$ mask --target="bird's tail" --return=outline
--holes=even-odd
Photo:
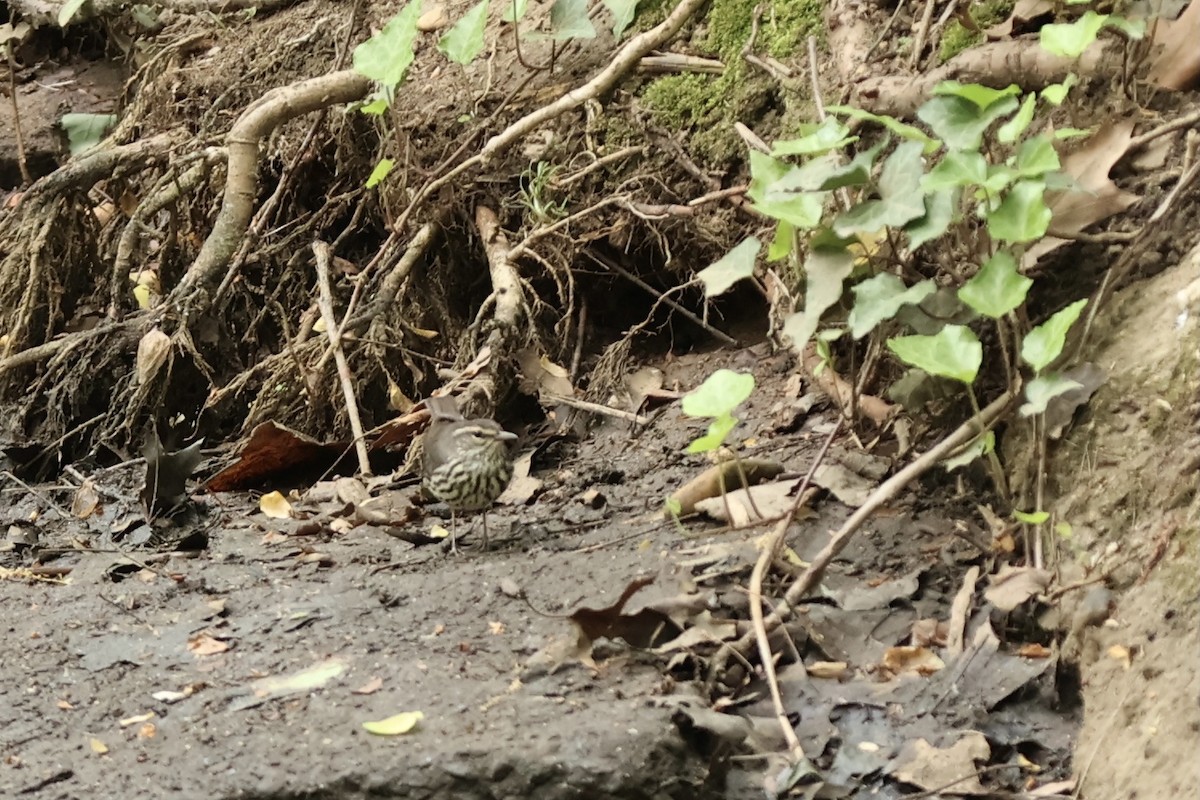
[[[458,408],[456,400],[451,396],[434,396],[426,399],[425,404],[434,421],[441,420],[453,422],[463,420],[464,416]]]

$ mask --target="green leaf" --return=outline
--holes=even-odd
[[[373,188],[384,180],[394,167],[394,160],[385,158],[379,161],[372,171],[366,183],[366,188]]]
[[[988,173],[988,164],[981,153],[973,151],[950,151],[922,178],[922,187],[929,191],[955,188],[983,184]]]
[[[928,136],[925,132],[914,126],[901,122],[893,117],[884,115],[878,115],[856,108],[848,106],[829,106],[825,110],[831,114],[837,114],[847,116],[853,119],[870,121],[881,125],[893,133],[907,140],[921,142],[925,154],[933,153],[941,146],[941,142]]]
[[[612,30],[614,38],[619,39],[621,35],[634,19],[639,0],[603,0],[604,5],[609,11],[613,18],[613,26]]]
[[[910,250],[915,250],[926,242],[940,237],[947,231],[954,220],[959,198],[959,190],[947,189],[930,193],[925,198],[924,204],[926,211],[924,216],[908,224],[905,229],[908,234]]]
[[[855,297],[854,305],[846,321],[853,339],[860,339],[885,320],[890,319],[904,306],[919,303],[936,290],[933,280],[924,280],[907,289],[901,279],[889,273],[880,273],[851,287]]]
[[[66,0],[60,8],[57,17],[57,22],[60,27],[66,27],[82,7],[87,0]]]
[[[839,150],[852,143],[858,141],[858,137],[850,135],[849,128],[833,116],[829,116],[821,124],[804,123],[799,126],[800,138],[792,139],[776,142],[772,149],[772,156],[790,155],[816,155],[826,153],[832,150]]]
[[[863,232],[872,233],[888,226],[899,227],[925,214],[924,195],[921,184],[924,169],[921,143],[907,141],[900,144],[884,164],[879,181],[879,192],[881,199],[864,201],[835,218],[833,229],[841,237]]]
[[[1018,177],[1016,172],[1009,166],[1002,164],[989,165],[987,177],[980,187],[980,191],[976,193],[977,199],[996,197]]]
[[[463,65],[471,63],[485,47],[485,33],[487,20],[488,0],[480,0],[444,35],[438,40],[437,49],[453,62]]]
[[[959,299],[981,314],[994,319],[1000,318],[1021,305],[1024,301],[1033,281],[1019,273],[1015,259],[1009,252],[1002,250],[996,252],[983,266],[978,273],[965,283],[958,292]]]
[[[728,415],[752,394],[755,384],[754,376],[748,373],[741,373],[722,368],[714,372],[698,387],[683,396],[681,404],[684,415],[696,418],[716,418]]]
[[[761,241],[751,235],[714,263],[698,272],[696,276],[704,285],[706,298],[722,294],[738,281],[753,276],[757,256],[761,248]]]
[[[1105,20],[1105,27],[1113,28],[1119,31],[1128,38],[1132,40],[1140,40],[1144,38],[1146,30],[1146,21],[1144,18],[1130,19],[1120,16],[1112,15]]]
[[[501,22],[508,23],[512,23],[518,21],[523,18],[527,10],[528,0],[511,0],[505,4],[505,10],[501,17]]]
[[[66,113],[61,120],[61,125],[67,134],[70,152],[73,156],[85,151],[98,144],[116,123],[118,119],[116,115],[104,114]]]
[[[987,213],[987,224],[990,235],[997,240],[1016,243],[1032,242],[1044,236],[1050,224],[1052,213],[1043,200],[1045,185],[1042,181],[1022,180],[1013,186],[996,209]]]
[[[1025,512],[1014,510],[1013,515],[1016,520],[1026,524],[1039,525],[1045,522],[1049,519],[1049,513],[1044,511]]]
[[[1023,141],[1015,153],[1015,168],[1018,174],[1023,177],[1040,177],[1044,174],[1058,170],[1061,166],[1059,158],[1050,138],[1043,135]]]
[[[1075,22],[1062,24],[1047,24],[1040,29],[1040,43],[1042,48],[1055,55],[1069,59],[1077,59],[1095,41],[1100,30],[1104,25],[1108,17],[1089,10]]]
[[[1013,97],[1007,97],[999,100],[985,109],[981,109],[971,101],[955,96],[941,96],[932,98],[919,108],[917,114],[951,150],[980,151],[983,134],[995,121],[1016,109],[1020,103]]]
[[[1069,73],[1062,83],[1052,84],[1044,88],[1040,94],[1041,98],[1052,105],[1059,106],[1065,99],[1070,89],[1078,83],[1078,76],[1074,73]]]
[[[801,190],[806,191],[828,191],[847,186],[855,186],[867,184],[870,180],[875,158],[887,143],[886,136],[885,140],[866,150],[857,153],[851,161],[845,162],[839,153],[832,153],[811,159],[798,167],[791,167],[774,187],[779,191]]]
[[[673,517],[678,518],[682,513],[682,503],[677,498],[671,497],[667,497],[664,501],[664,507]]]
[[[731,415],[727,414],[711,420],[705,435],[694,440],[685,450],[689,453],[695,453],[710,452],[719,448],[736,425],[738,420]]]
[[[1057,312],[1041,325],[1031,330],[1023,340],[1021,353],[1023,360],[1039,373],[1059,356],[1065,343],[1066,334],[1078,318],[1088,301],[1082,299]]]
[[[361,106],[359,110],[364,114],[375,115],[381,115],[386,112],[390,104],[385,92],[376,92],[368,102]]]
[[[555,0],[550,12],[550,37],[556,40],[585,39],[595,38],[596,33],[594,26],[588,17],[587,0]]]
[[[941,464],[948,472],[968,465],[982,456],[986,455],[994,450],[995,442],[994,431],[988,430],[981,436],[977,437],[957,454],[942,461]]]
[[[888,340],[888,347],[905,363],[923,370],[932,375],[954,379],[969,385],[974,381],[982,361],[982,346],[975,333],[965,326],[946,325],[938,333],[931,336],[910,336],[896,337]]]
[[[1027,402],[1020,406],[1019,413],[1024,417],[1044,413],[1051,400],[1070,391],[1083,388],[1081,383],[1056,373],[1040,376],[1031,380],[1025,387],[1025,394]]]
[[[997,134],[998,141],[1005,144],[1010,144],[1018,140],[1023,133],[1027,130],[1033,119],[1036,103],[1036,95],[1031,93],[1026,96],[1018,112],[1007,122],[998,129]]]
[[[418,35],[417,24],[421,11],[421,0],[411,0],[408,4],[388,22],[382,30],[356,47],[353,54],[353,65],[356,72],[389,88],[399,85],[414,57],[414,43]]]
[[[789,223],[802,230],[814,228],[820,223],[826,193],[794,191],[797,181],[796,172],[800,168],[753,150],[750,152],[751,180],[747,195],[754,203],[754,207],[766,215]]]
[[[956,96],[970,101],[981,110],[985,110],[995,103],[1006,98],[1020,95],[1020,88],[1015,84],[1011,84],[1004,89],[996,89],[977,84],[963,84],[953,80],[947,80],[940,83],[934,87],[933,94],[939,96]]]
[[[821,315],[841,298],[844,280],[852,273],[856,257],[847,247],[821,246],[814,237],[804,264],[806,276],[805,309],[789,316],[784,322],[783,334],[791,339],[792,347],[798,352],[802,352],[819,325]]]
[[[788,222],[780,221],[777,225],[775,235],[768,249],[766,258],[768,262],[775,262],[789,255],[792,251],[795,233],[795,227]]]

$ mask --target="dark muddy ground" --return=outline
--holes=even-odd
[[[134,551],[132,564],[116,554],[80,550],[47,563],[72,568],[60,581],[0,580],[5,635],[0,708],[3,795],[43,798],[156,797],[761,797],[762,762],[756,757],[730,770],[729,755],[756,753],[747,742],[733,748],[693,724],[710,704],[696,678],[696,656],[712,655],[705,643],[658,655],[617,642],[599,642],[580,662],[572,623],[560,616],[580,607],[608,607],[638,575],[657,578],[630,602],[640,607],[691,593],[718,618],[745,618],[745,589],[757,539],[767,528],[722,533],[712,522],[685,520],[684,530],[659,518],[663,497],[704,468],[704,459],[681,452],[704,424],[683,417],[674,403],[636,436],[623,421],[602,421],[585,443],[565,447],[556,463],[534,473],[545,485],[528,505],[495,509],[490,516],[493,550],[450,557],[437,546],[415,547],[371,526],[305,536],[261,515],[246,495],[204,499],[217,525],[208,548],[189,558]],[[955,522],[945,509],[930,512],[920,490],[869,524],[826,582],[828,598],[808,609],[794,635],[807,660],[849,661],[846,677],[824,683],[852,699],[825,718],[797,706],[809,755],[848,780],[838,797],[880,788],[879,763],[845,763],[855,734],[881,742],[889,759],[904,747],[853,714],[874,707],[859,695],[882,687],[933,685],[926,677],[899,680],[878,667],[887,648],[907,641],[917,618],[945,618],[974,549],[951,533]],[[787,358],[758,347],[737,353],[690,357],[665,365],[666,385],[690,388],[719,365],[752,370],[760,383],[732,440],[743,454],[776,459],[791,471],[805,471],[830,424],[818,407],[788,433]],[[846,515],[846,507],[826,496],[789,537],[801,557],[815,552]],[[42,545],[86,548],[101,535],[72,535],[43,503]],[[407,736],[372,736],[362,724],[419,709],[425,718]],[[1059,710],[1038,736],[1065,746],[1072,712]],[[267,682],[315,668],[321,677],[290,693]],[[946,703],[969,728],[972,698]],[[4,566],[27,564],[30,551],[9,547]],[[31,495],[14,507],[27,513],[39,500]],[[778,739],[773,721],[760,742]]]

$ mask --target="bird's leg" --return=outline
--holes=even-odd
[[[488,551],[489,547],[489,542],[487,526],[487,513],[485,509],[482,513],[482,539],[481,550],[484,552]]]
[[[451,536],[450,540],[451,542],[450,550],[451,554],[456,555],[458,554],[456,543],[457,524],[456,513],[452,508],[451,510],[452,523],[451,530]]]

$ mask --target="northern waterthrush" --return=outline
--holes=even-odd
[[[465,419],[452,397],[432,397],[425,401],[433,419],[423,438],[422,471],[423,485],[428,493],[448,506],[452,513],[451,552],[457,552],[456,541],[457,516],[459,512],[484,510],[482,545],[485,550],[488,546],[486,510],[504,490],[512,477],[513,465],[507,443],[517,438],[491,419]]]

